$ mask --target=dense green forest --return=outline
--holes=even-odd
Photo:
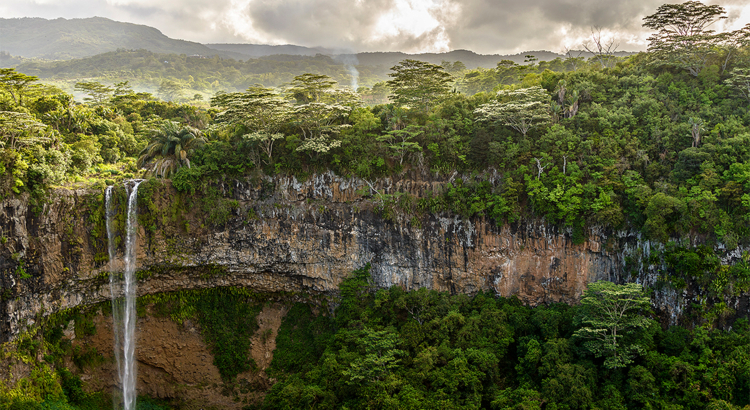
[[[502,410],[577,409],[623,410],[630,409],[747,409],[750,402],[750,327],[746,319],[735,320],[730,331],[703,325],[690,330],[676,325],[664,330],[650,310],[650,295],[638,284],[618,285],[608,282],[591,283],[579,306],[560,304],[530,308],[516,299],[480,293],[473,297],[425,290],[406,292],[399,286],[376,290],[365,267],[340,284],[341,298],[294,303],[281,324],[268,374],[277,381],[271,388],[237,383],[237,374],[257,367],[247,356],[249,337],[258,329],[254,319],[268,299],[244,289],[220,288],[140,297],[139,312],[148,305],[153,313],[176,321],[193,320],[201,326],[225,385],[225,395],[236,398],[239,391],[268,391],[262,402],[244,404],[244,409],[498,409]],[[45,326],[43,344],[32,338],[22,339],[18,350],[32,358],[43,348],[45,362],[58,365],[56,371],[44,366],[18,387],[0,394],[0,409],[24,410],[94,410],[111,408],[112,400],[107,392],[85,393],[81,379],[59,363],[68,354],[78,370],[105,360],[96,351],[72,349],[69,339],[62,338],[66,323],[75,321],[76,333],[92,334],[97,331],[91,319],[100,307],[87,311],[72,311],[53,317]],[[189,404],[139,397],[138,410],[192,409]]]
[[[734,409],[750,403],[748,392],[750,380],[750,328],[745,320],[737,321],[731,333],[702,327],[690,331],[677,326],[664,331],[649,315],[649,298],[637,284],[620,286],[607,282],[591,283],[580,307],[561,304],[528,308],[514,298],[506,299],[484,294],[472,297],[421,290],[407,293],[398,287],[374,291],[364,268],[341,285],[342,299],[334,317],[313,314],[309,306],[297,303],[286,317],[279,334],[271,371],[280,378],[258,408],[271,409],[313,408],[454,409]]]
[[[130,50],[121,49],[91,57],[62,61],[22,60],[14,66],[17,71],[42,78],[72,92],[75,83],[82,78],[107,84],[126,81],[136,90],[157,93],[163,82],[172,83],[181,89],[182,95],[158,94],[161,99],[190,102],[190,98],[197,93],[209,96],[221,91],[241,91],[258,84],[270,87],[282,88],[296,76],[308,73],[327,75],[343,86],[351,86],[356,82],[357,88],[362,87],[363,101],[369,104],[388,102],[387,93],[382,93],[377,100],[368,99],[369,91],[374,85],[387,80],[391,65],[371,64],[346,65],[340,58],[320,54],[316,56],[290,55],[275,55],[243,60],[180,54],[157,53],[145,50]],[[454,86],[463,93],[474,94],[480,91],[490,91],[501,82],[510,83],[501,75],[496,79],[495,70],[480,68],[469,70],[462,61],[443,61],[442,65],[459,80]],[[559,58],[549,61],[543,61],[525,68],[539,73],[548,68],[559,72],[586,65],[584,59],[579,57],[566,62]],[[503,60],[499,66],[499,70],[515,65],[511,60]],[[527,63],[534,59],[527,55]],[[516,78],[517,73],[507,74]]]
[[[34,76],[3,68],[2,119],[4,192],[43,192],[48,186],[64,184],[107,173],[132,177],[142,172],[134,165],[151,163],[151,175],[162,176],[153,166],[159,158],[174,163],[174,182],[185,190],[198,183],[255,172],[305,175],[325,170],[367,179],[409,172],[449,175],[455,171],[466,176],[419,206],[428,211],[450,210],[465,216],[485,214],[501,223],[525,216],[540,217],[575,230],[595,225],[618,229],[636,229],[655,240],[699,236],[732,248],[748,240],[750,189],[747,48],[738,47],[729,56],[717,51],[695,75],[683,67],[660,63],[657,54],[644,53],[611,63],[559,61],[560,72],[529,65],[501,64],[494,70],[461,70],[457,62],[443,67],[407,59],[392,69],[390,80],[356,93],[338,86],[335,80],[323,74],[300,74],[280,89],[255,85],[242,92],[216,93],[207,109],[201,108],[202,95],[195,95],[193,104],[160,101],[148,93],[133,93],[125,81],[109,87],[96,82],[78,82],[75,89],[88,95],[86,104],[76,103],[70,95],[37,83]],[[177,134],[197,140],[184,154],[175,151]],[[159,94],[173,97],[183,92],[179,85],[163,83]],[[496,171],[502,178],[488,185],[486,175]],[[390,103],[369,105],[365,102],[387,98]],[[184,162],[182,155],[194,166],[178,168]],[[387,202],[401,199],[393,196],[380,198]]]
[[[467,70],[460,62],[433,64],[407,59],[392,67],[385,78],[361,71],[364,87],[352,91],[347,70],[327,57],[289,58],[288,72],[266,72],[261,59],[246,62],[158,55],[141,51],[118,51],[101,56],[100,81],[77,82],[74,89],[87,96],[83,104],[58,88],[40,83],[33,65],[0,71],[0,197],[28,194],[40,205],[51,186],[101,187],[133,177],[168,178],[181,193],[209,192],[220,181],[259,175],[292,174],[300,178],[327,170],[369,181],[394,175],[451,177],[452,182],[425,198],[415,199],[404,193],[369,192],[383,217],[449,212],[465,217],[486,216],[499,225],[535,217],[562,228],[581,244],[589,227],[636,232],[665,248],[649,262],[665,265],[665,285],[683,289],[688,281],[697,281],[710,299],[735,296],[750,289],[750,256],[732,266],[723,265],[713,249],[734,250],[750,243],[750,28],[718,34],[707,30],[689,35],[669,31],[691,7],[701,7],[706,24],[722,16],[722,7],[692,2],[664,6],[645,23],[654,32],[649,51],[625,58],[602,54],[585,61],[574,57],[542,63],[530,59],[523,65],[503,61],[494,69]],[[733,311],[720,301],[709,306],[694,328],[662,328],[649,311],[647,291],[626,286],[591,285],[581,306],[554,305],[528,308],[513,300],[482,294],[473,297],[422,291],[406,293],[397,288],[374,291],[364,269],[342,285],[342,299],[334,317],[298,304],[284,320],[272,366],[278,379],[261,408],[700,409],[730,409],[750,404],[750,331],[746,321],[723,322]],[[595,335],[609,335],[596,310],[622,296],[634,301],[618,345],[598,345]],[[135,93],[129,80],[151,75],[159,79],[157,94]]]

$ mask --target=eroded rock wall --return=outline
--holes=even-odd
[[[276,336],[284,316],[288,310],[288,305],[277,303],[267,303],[256,318],[259,327],[252,337],[249,356],[257,367],[237,375],[233,383],[237,388],[228,391],[214,362],[214,357],[197,324],[189,320],[179,324],[169,318],[155,315],[149,309],[140,317],[136,333],[137,391],[154,398],[175,399],[189,408],[202,408],[241,409],[249,403],[261,401],[265,393],[273,383],[266,373],[273,357]],[[69,357],[65,363],[66,367],[79,373],[87,392],[112,392],[116,397],[119,391],[116,361],[113,352],[113,340],[112,317],[98,310],[92,318],[96,330],[93,335],[83,335],[76,337],[74,327],[70,323],[65,335],[75,350],[100,352],[101,358],[97,362],[79,367]]]
[[[464,219],[447,213],[416,218],[398,213],[390,221],[379,216],[369,195],[374,189],[381,193],[405,192],[418,198],[439,189],[446,180],[380,180],[371,186],[367,181],[338,177],[328,172],[301,182],[291,176],[234,182],[217,186],[231,202],[231,215],[217,227],[207,223],[198,201],[180,198],[167,182],[151,194],[149,207],[138,209],[142,222],[138,235],[139,294],[222,286],[243,286],[262,292],[336,293],[338,284],[353,270],[370,263],[373,280],[381,287],[397,285],[406,289],[427,288],[449,292],[473,294],[481,290],[508,296],[515,295],[528,304],[577,301],[588,283],[597,280],[636,280],[650,284],[658,267],[638,271],[635,276],[624,274],[625,256],[642,256],[652,248],[635,234],[592,229],[585,243],[574,245],[569,234],[538,220],[500,226],[485,218]],[[103,191],[55,190],[44,205],[35,207],[27,197],[5,199],[0,204],[0,235],[6,239],[0,254],[2,292],[0,340],[8,341],[44,315],[72,307],[104,301],[111,297],[107,277],[106,234],[103,230]],[[679,316],[682,295],[667,292],[654,298],[671,316]],[[115,271],[121,266],[122,243],[118,243],[119,255],[112,265]],[[179,199],[182,208],[174,206]]]

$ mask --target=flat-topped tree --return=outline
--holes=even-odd
[[[242,125],[247,133],[243,135],[243,139],[256,142],[271,161],[272,157],[274,142],[284,136],[279,131],[283,125],[289,121],[293,108],[292,104],[283,98],[272,89],[256,85],[248,88],[246,92],[228,93],[220,94],[211,99],[211,105],[225,109],[216,116],[217,122],[228,126]]]
[[[511,90],[502,90],[498,92],[496,100],[479,106],[475,111],[477,121],[495,122],[501,125],[508,126],[526,136],[531,129],[551,122],[550,102],[551,98],[547,92],[540,86]]]
[[[687,37],[705,34],[709,32],[708,27],[722,19],[726,19],[726,11],[723,6],[715,5],[706,5],[697,1],[690,1],[680,4],[665,4],[659,7],[656,13],[645,17],[643,26],[649,28],[660,31],[657,35],[661,36],[682,37]]]
[[[748,37],[749,27],[730,32],[717,33],[709,27],[719,21],[727,18],[725,8],[718,5],[706,5],[697,1],[690,1],[680,4],[665,4],[659,7],[656,13],[645,17],[643,26],[658,31],[649,38],[648,50],[658,65],[671,65],[686,69],[694,76],[698,76],[703,69],[708,66],[709,59],[721,52],[727,53],[722,66],[725,68],[733,50],[737,48],[739,43],[745,42]]]
[[[651,325],[652,320],[645,315],[650,309],[650,299],[640,284],[632,283],[619,285],[606,281],[589,283],[581,301],[582,308],[579,319],[583,326],[573,335],[587,340],[583,346],[597,357],[605,357],[604,367],[609,369],[621,367],[625,367],[632,362],[633,358],[646,349],[631,337],[634,333]],[[630,344],[625,342],[630,335]]]
[[[294,124],[302,131],[302,141],[301,145],[297,147],[296,151],[308,151],[312,153],[325,153],[334,148],[341,146],[341,141],[333,137],[340,133],[342,129],[351,126],[348,124],[344,124],[343,121],[352,109],[352,106],[335,103],[330,104],[319,102],[313,102],[299,105],[294,108],[292,119]]]
[[[82,92],[88,95],[84,100],[95,105],[99,105],[103,104],[109,100],[115,90],[100,83],[95,81],[93,82],[77,82],[74,87],[75,90]]]
[[[325,75],[307,73],[295,77],[285,91],[288,96],[293,99],[299,104],[318,102],[322,102],[326,99],[327,93],[333,90],[337,82],[330,77]]]
[[[6,90],[11,95],[16,105],[23,105],[23,98],[25,94],[34,84],[39,78],[35,76],[26,75],[22,73],[16,72],[14,68],[0,68],[0,87]]]
[[[285,91],[286,95],[295,100],[297,104],[292,107],[291,123],[300,129],[302,143],[297,147],[296,151],[306,151],[310,153],[325,153],[341,145],[341,141],[334,137],[344,128],[350,126],[342,122],[354,108],[361,103],[356,93],[347,88],[341,89],[336,88],[336,81],[328,76],[308,73],[295,77]]]
[[[41,142],[46,142],[50,140],[47,130],[47,125],[37,120],[34,116],[24,112],[0,111],[0,148],[9,148],[13,150],[32,145]]]
[[[396,104],[409,107],[424,112],[428,112],[430,108],[442,102],[450,94],[450,84],[453,79],[451,75],[444,71],[443,67],[418,60],[406,59],[390,69],[393,71],[388,75],[393,78],[387,82],[392,92],[389,98]]]
[[[738,95],[750,102],[750,68],[739,67],[732,70],[729,78],[725,80],[725,84],[726,84],[733,88]]]

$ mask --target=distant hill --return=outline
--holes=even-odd
[[[415,59],[439,65],[444,61],[454,62],[455,61],[460,61],[470,69],[474,69],[479,67],[488,68],[495,68],[498,62],[505,60],[509,60],[522,65],[526,55],[532,55],[540,61],[548,61],[563,56],[559,54],[547,51],[534,51],[513,55],[497,55],[499,54],[486,55],[478,54],[468,50],[455,50],[450,52],[440,53],[432,53],[410,54],[398,52],[380,52],[358,53],[357,58],[360,65],[381,66],[385,66],[390,67],[405,59]]]
[[[310,57],[320,54],[332,56],[343,64],[372,67],[376,71],[386,71],[400,61],[410,58],[439,64],[443,61],[461,61],[470,69],[481,67],[494,68],[500,60],[509,60],[522,65],[526,55],[532,55],[540,61],[546,61],[565,56],[549,51],[533,51],[510,55],[481,55],[468,50],[458,50],[442,53],[407,54],[400,52],[369,52],[353,54],[343,54],[339,51],[320,47],[308,47],[293,45],[228,44],[223,43],[205,44],[169,38],[155,28],[143,25],[114,21],[106,18],[94,17],[81,19],[66,19],[18,18],[10,19],[0,18],[0,51],[3,55],[0,64],[7,66],[20,63],[7,56],[53,60],[67,60],[92,56],[119,50],[144,50],[164,54],[184,54],[188,56],[217,56],[242,60],[262,58],[275,61],[287,61],[291,58]],[[590,53],[583,53],[582,57],[589,57]],[[618,55],[626,55],[631,53],[618,53]]]
[[[231,52],[255,58],[274,55],[283,55],[314,56],[318,54],[332,55],[335,54],[329,49],[321,48],[317,47],[315,48],[293,45],[267,45],[219,43],[217,44],[205,44],[205,46],[215,50]]]
[[[254,58],[266,57],[272,60],[287,60],[287,55],[300,56],[314,56],[318,54],[337,56],[336,60],[349,62],[358,65],[381,67],[388,69],[404,59],[416,59],[440,65],[443,61],[461,61],[470,69],[481,67],[488,68],[493,68],[502,60],[510,60],[519,64],[523,63],[526,55],[532,55],[542,62],[565,56],[547,51],[534,51],[512,55],[483,55],[467,50],[458,50],[442,53],[432,53],[410,54],[399,52],[368,52],[353,54],[341,54],[326,48],[314,48],[292,45],[279,45],[275,46],[251,44],[205,44],[210,48],[222,51],[228,51]]]
[[[482,68],[495,68],[500,61],[509,60],[522,65],[528,55],[534,56],[538,61],[549,61],[558,58],[566,58],[561,54],[544,50],[538,51],[531,51],[509,55],[492,54],[486,55],[467,50],[457,50],[441,53],[432,53],[410,54],[399,52],[367,52],[352,54],[338,54],[333,50],[319,47],[314,48],[292,45],[280,45],[276,46],[251,44],[206,44],[206,46],[217,50],[230,52],[250,58],[260,58],[276,61],[288,61],[321,54],[330,55],[337,61],[358,66],[368,66],[378,71],[387,71],[399,62],[405,59],[415,59],[439,65],[444,61],[454,62],[461,61],[469,69]],[[593,54],[583,51],[571,51],[572,56],[590,58]],[[631,55],[633,52],[618,52],[614,54],[619,57]]]
[[[61,18],[50,20],[39,18],[16,18],[10,19],[0,18],[0,50],[15,56],[56,60],[64,60],[91,56],[121,49],[144,49],[152,52],[210,56],[217,55],[237,58],[235,54],[210,48],[199,43],[169,38],[153,27],[115,21],[100,17],[79,19],[67,19]]]

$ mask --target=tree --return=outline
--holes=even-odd
[[[313,74],[307,73],[295,77],[289,86],[285,91],[287,95],[295,100],[299,104],[325,101],[328,92],[333,91],[337,82],[327,75]]]
[[[597,357],[606,357],[604,364],[606,368],[624,367],[631,362],[634,355],[642,351],[643,347],[632,341],[625,343],[625,337],[631,335],[634,331],[648,327],[652,321],[641,314],[650,309],[650,300],[640,284],[632,283],[621,285],[606,281],[591,282],[582,296],[581,304],[583,309],[579,319],[584,326],[573,335],[589,340],[583,345]]]
[[[614,54],[619,45],[613,37],[607,40],[602,38],[602,27],[593,27],[591,30],[593,45],[587,41],[581,45],[588,52],[592,54],[595,59],[599,62],[602,68],[608,68],[613,66],[616,61]]]
[[[44,132],[48,126],[39,121],[33,116],[29,114],[21,112],[5,111],[0,111],[0,149],[6,146],[14,150],[21,147],[32,145],[36,143],[49,141],[49,137]]]
[[[114,86],[113,93],[115,97],[120,96],[132,94],[134,93],[131,86],[129,85],[129,81],[121,81],[123,82],[118,82],[114,84]]]
[[[574,57],[573,55],[574,51],[567,48],[562,53],[565,57],[565,62],[571,71],[577,71],[578,67],[584,62],[584,58],[582,57],[583,51],[578,51]]]
[[[731,87],[742,97],[750,102],[750,68],[742,68],[738,67],[733,69],[731,73],[729,78],[725,80],[725,83]]]
[[[284,137],[277,131],[288,122],[292,113],[292,105],[271,89],[258,86],[252,86],[246,92],[236,93],[227,93],[216,95],[211,101],[212,105],[225,109],[216,116],[217,122],[232,126],[243,125],[248,133],[243,136],[244,139],[257,142],[271,161],[272,157],[274,141]]]
[[[341,141],[332,139],[332,136],[340,133],[342,129],[349,126],[348,124],[341,124],[339,121],[347,117],[352,107],[340,104],[330,104],[314,102],[295,106],[293,113],[293,119],[302,132],[303,141],[301,145],[297,147],[297,151],[309,151],[317,153],[324,153],[341,145]]]
[[[467,69],[466,65],[460,61],[451,62],[446,60],[443,60],[440,65],[445,71],[452,75],[457,76],[463,74]]]
[[[165,101],[172,101],[180,97],[182,94],[184,87],[182,84],[176,81],[166,79],[161,82],[157,92]]]
[[[308,151],[316,153],[324,153],[341,145],[341,141],[332,138],[333,135],[337,134],[350,125],[340,123],[360,102],[357,94],[349,89],[335,89],[336,82],[328,76],[308,73],[295,77],[290,86],[286,90],[287,95],[295,99],[297,105],[293,107],[291,117],[293,124],[299,127],[302,133],[302,144],[297,147],[297,151]]]
[[[725,53],[721,66],[721,73],[724,74],[731,60],[737,55],[738,55],[743,46],[747,46],[750,42],[750,24],[746,24],[743,28],[730,32],[721,33],[717,35],[718,39],[718,48]]]
[[[0,87],[1,87],[11,94],[11,96],[17,105],[23,105],[23,97],[26,91],[31,87],[34,82],[38,81],[38,77],[16,72],[14,68],[0,68]]]
[[[388,101],[388,96],[390,92],[386,83],[384,82],[378,82],[373,85],[372,88],[361,87],[357,90],[360,97],[364,102],[365,104],[370,105],[386,104]]]
[[[697,1],[689,1],[681,4],[666,4],[659,7],[656,13],[645,17],[643,26],[658,31],[648,38],[649,42],[648,50],[659,64],[668,64],[687,69],[693,76],[697,76],[707,64],[708,57],[714,53],[720,43],[725,39],[725,35],[716,35],[714,31],[707,28],[721,19],[726,19],[726,11],[722,6],[714,5],[706,5]]]
[[[388,144],[388,148],[394,151],[396,156],[399,160],[399,164],[403,164],[403,160],[406,154],[410,152],[417,152],[421,151],[421,146],[416,142],[411,140],[423,133],[423,129],[412,125],[411,125],[403,129],[395,129],[382,136],[377,137],[377,140]]]
[[[550,107],[550,97],[541,86],[528,87],[515,90],[499,90],[497,100],[480,106],[474,111],[478,121],[495,122],[512,128],[525,136],[530,129],[551,122]]]
[[[577,114],[579,107],[579,94],[577,90],[574,90],[567,94],[568,89],[566,80],[562,79],[559,80],[556,88],[554,91],[557,95],[557,101],[553,101],[551,106],[553,115],[554,116],[566,118],[572,118]]]
[[[75,90],[88,94],[90,96],[83,99],[86,101],[98,105],[105,103],[110,97],[115,90],[115,89],[106,86],[98,82],[77,82],[74,87]]]
[[[690,117],[688,123],[691,127],[692,147],[698,147],[701,142],[701,132],[705,130],[703,126],[704,124],[703,120],[699,118]]]
[[[398,334],[389,329],[378,331],[366,327],[362,330],[355,333],[359,333],[355,339],[355,344],[362,354],[354,357],[348,369],[342,371],[343,376],[347,379],[348,384],[357,385],[370,383],[382,380],[395,369],[399,366],[400,357],[406,353],[398,348],[399,340]]]
[[[180,127],[178,123],[171,121],[167,121],[152,135],[150,143],[139,153],[139,157],[137,161],[137,167],[144,168],[153,158],[160,157],[148,168],[148,172],[154,175],[164,177],[168,177],[179,169],[183,165],[190,167],[189,157],[206,142],[200,131],[192,127],[186,126]]]
[[[282,133],[253,132],[248,134],[243,135],[243,139],[250,141],[256,142],[264,153],[268,156],[269,160],[272,160],[273,147],[276,140],[283,139],[285,135]]]
[[[390,69],[393,71],[388,75],[393,79],[386,81],[392,92],[390,99],[396,104],[409,107],[424,112],[428,112],[430,108],[445,99],[449,94],[452,76],[440,66],[416,60],[406,59]]]

